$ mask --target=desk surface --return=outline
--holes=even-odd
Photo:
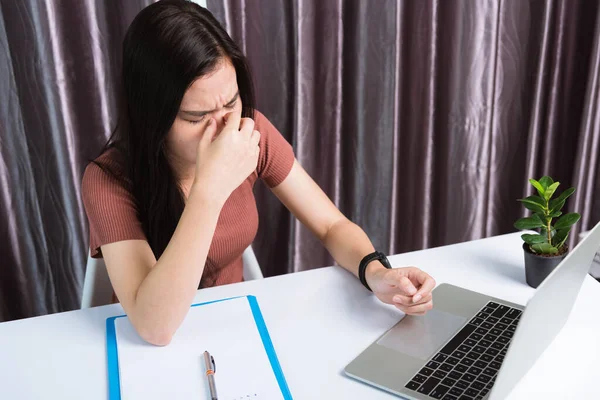
[[[251,294],[257,297],[289,386],[295,399],[396,399],[392,395],[353,380],[342,374],[343,367],[373,341],[402,317],[402,313],[377,301],[351,274],[338,267],[328,267],[315,270],[197,291],[195,303],[232,296]],[[105,306],[9,322],[0,324],[0,399],[107,399],[107,373],[105,347],[105,318],[124,313],[120,305]],[[588,276],[571,315],[563,330],[513,392],[510,399],[592,399],[598,397],[597,384],[600,380],[600,284]],[[520,238],[517,233],[389,257],[393,266],[415,265],[431,274],[438,283],[447,282],[524,305],[534,292],[525,282]],[[320,361],[316,368],[313,362],[317,353]],[[307,386],[309,372],[313,383]]]

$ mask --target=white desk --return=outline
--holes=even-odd
[[[396,399],[391,395],[343,376],[342,369],[351,359],[400,319],[402,314],[389,306],[380,303],[351,275],[339,267],[329,267],[311,271],[202,290],[195,296],[197,302],[244,294],[256,295],[294,399]],[[0,399],[66,399],[107,400],[107,373],[105,349],[105,318],[124,313],[119,305],[106,306],[4,323],[0,324]],[[561,333],[513,392],[510,399],[597,399],[600,379],[600,284],[588,276],[570,319]],[[532,295],[533,290],[525,284],[520,236],[516,233],[487,239],[389,257],[394,266],[415,265],[430,273],[439,283],[448,282],[522,304]]]

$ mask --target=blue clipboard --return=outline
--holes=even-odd
[[[190,307],[196,307],[218,302],[225,301],[242,297],[246,297],[249,303],[258,331],[283,397],[286,400],[293,400],[292,396],[287,384],[264,320],[255,296],[239,296],[206,302],[194,304]],[[107,364],[108,364],[108,384],[109,400],[121,400],[118,359],[118,352],[116,335],[115,320],[118,318],[127,318],[126,314],[108,318],[107,317],[106,324]]]

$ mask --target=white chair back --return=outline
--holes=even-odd
[[[261,279],[263,278],[263,274],[257,259],[253,250],[251,244],[244,252],[242,256],[243,262],[243,276],[246,281],[250,280]]]

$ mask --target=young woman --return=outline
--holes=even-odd
[[[392,304],[408,314],[423,314],[432,307],[432,290],[436,284],[429,275],[414,267],[390,269],[385,256],[376,252],[363,230],[345,218],[296,161],[291,147],[268,119],[254,108],[253,88],[245,57],[211,13],[190,1],[162,0],[143,9],[131,24],[124,40],[122,73],[123,95],[122,120],[102,154],[87,167],[83,179],[83,197],[90,228],[91,256],[104,258],[114,291],[141,338],[155,345],[167,345],[185,317],[198,288],[242,281],[242,254],[257,233],[258,215],[252,188],[257,179],[262,179],[287,208],[318,237],[337,262],[355,275],[384,303]]]

